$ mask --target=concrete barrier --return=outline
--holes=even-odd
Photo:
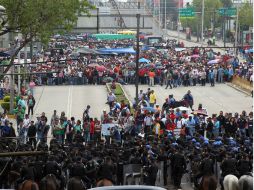
[[[232,84],[233,84],[240,87],[241,88],[249,92],[250,93],[253,89],[253,83],[252,83],[249,81],[245,79],[238,76],[234,76],[232,80]]]

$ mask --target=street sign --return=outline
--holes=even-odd
[[[195,15],[194,9],[192,8],[180,8],[179,11],[180,17],[194,17]]]
[[[222,16],[235,16],[237,13],[237,9],[235,8],[222,8],[218,9],[219,14]]]

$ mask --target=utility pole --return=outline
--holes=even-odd
[[[21,87],[21,77],[22,76],[18,75],[18,95],[20,95]],[[20,64],[20,51],[18,54],[18,64]],[[20,74],[20,65],[18,65],[18,74]]]
[[[15,71],[15,65],[13,64],[10,69],[11,70],[10,83],[10,113],[12,113],[14,108],[14,104],[15,90],[15,75],[13,75]],[[14,50],[15,48],[19,48],[20,46],[20,36],[19,34],[16,38],[15,36],[15,42],[17,43],[17,47],[14,46],[16,45],[13,46]],[[20,82],[21,81],[17,82],[20,83]],[[20,58],[20,55],[19,56]]]
[[[201,46],[203,46],[204,36],[204,0],[202,0],[202,21],[201,26],[202,24],[201,29]]]
[[[224,47],[226,47],[226,27],[225,20],[226,14],[225,16],[226,12],[226,10],[224,7],[223,21],[223,35]]]
[[[167,7],[166,4],[166,0],[164,0],[164,7],[165,5],[164,10],[164,26],[165,32],[166,34],[167,26],[167,16],[166,12],[168,11],[166,11]]]
[[[159,0],[159,12],[158,10],[159,14],[158,12],[159,16],[159,30],[161,27],[161,9],[160,11],[161,7],[161,4],[160,6],[161,2]]]
[[[179,44],[180,34],[180,0],[178,0],[178,16],[177,27],[178,37],[177,35],[178,41]]]
[[[14,73],[14,65],[12,65],[11,68],[10,84],[10,113],[12,113],[14,108],[14,93],[15,95],[14,90],[14,86],[15,76],[13,75]]]
[[[136,39],[136,66],[135,70],[136,74],[135,83],[136,90],[136,94],[135,101],[137,106],[138,102],[138,93],[139,77],[139,56],[140,50],[139,43],[139,39],[140,23],[140,14],[139,11],[137,15],[136,13],[137,22],[137,26]],[[140,8],[140,2],[138,2],[138,12]]]
[[[156,25],[156,16],[155,7],[155,3],[153,0],[153,34],[157,33],[155,32],[156,30],[155,31]]]
[[[100,29],[99,22],[99,8],[95,8],[97,9],[97,33],[99,33],[99,27]]]
[[[237,13],[236,17],[236,21],[235,36],[235,41],[234,46],[237,47],[238,43],[238,29],[239,15],[239,3],[237,3],[237,11],[236,15]],[[234,51],[234,55],[237,56],[237,48],[235,48]]]
[[[27,80],[26,82],[27,78],[27,74],[26,76],[27,70],[27,47],[25,44],[24,51],[24,64],[25,62],[24,67],[24,73],[25,71],[24,80],[24,87],[26,90],[27,86]]]

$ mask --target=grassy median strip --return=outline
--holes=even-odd
[[[116,83],[116,86],[115,93],[114,93],[116,97],[117,102],[121,103],[122,99],[123,100],[125,104],[129,104],[130,106],[131,107],[131,102],[129,102],[129,101],[125,95],[123,90],[122,89],[120,84]],[[107,83],[109,84],[105,84],[107,85],[107,89],[111,91],[111,83]],[[134,112],[133,108],[131,108],[131,111],[132,114]]]
[[[121,103],[122,100],[124,100],[124,102],[129,104],[129,102],[127,98],[126,98],[122,89],[120,85],[118,84],[116,84],[115,94],[117,101],[117,102]]]

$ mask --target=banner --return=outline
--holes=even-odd
[[[115,124],[114,124],[108,123],[110,124],[102,124],[101,134],[104,136],[109,136],[110,134],[110,128],[115,126]]]

